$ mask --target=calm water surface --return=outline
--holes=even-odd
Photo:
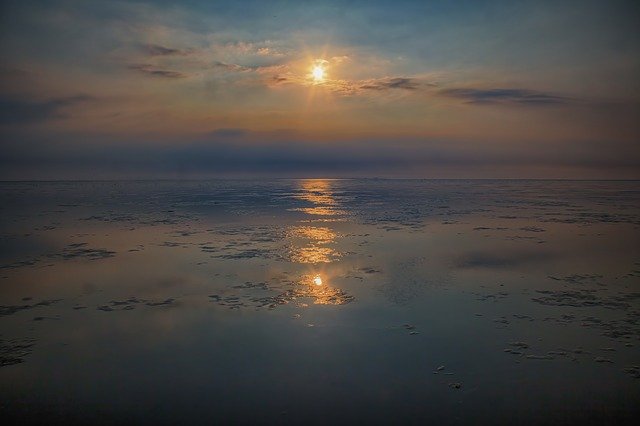
[[[142,424],[417,424],[521,424],[630,423],[640,412],[640,182],[349,180],[1,183],[0,191],[0,416],[17,423]]]

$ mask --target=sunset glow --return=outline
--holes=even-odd
[[[517,2],[507,8],[494,0],[467,3],[457,8],[442,0],[352,3],[341,0],[306,2],[240,2],[192,0],[177,3],[154,0],[107,2],[92,0],[26,2],[7,0],[3,4],[0,102],[4,116],[0,123],[5,161],[0,169],[0,179],[167,177],[224,177],[244,173],[256,176],[341,178],[359,176],[435,178],[629,178],[640,177],[640,158],[637,75],[640,44],[634,2],[591,1],[588,7],[573,8],[566,2]]]

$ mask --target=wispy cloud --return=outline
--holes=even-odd
[[[464,100],[468,103],[481,105],[488,104],[497,104],[523,106],[540,106],[563,105],[575,102],[576,101],[570,98],[554,94],[525,89],[501,88],[486,89],[466,88],[450,88],[439,91],[438,94],[442,96]]]
[[[211,66],[211,67],[215,69],[216,68],[232,72],[241,72],[252,71],[253,69],[252,67],[244,66],[237,64],[230,63],[226,63],[219,61],[214,61]]]
[[[419,87],[419,83],[415,79],[411,78],[395,77],[397,78],[384,78],[371,81],[360,86],[361,89],[378,90],[394,89],[417,90]]]
[[[183,78],[187,77],[187,74],[178,71],[162,69],[150,64],[131,64],[128,68],[132,70],[138,71],[147,75],[158,77],[175,79],[179,78]]]
[[[375,79],[358,80],[336,79],[328,79],[320,83],[316,82],[308,76],[291,73],[278,74],[276,72],[267,83],[271,85],[295,84],[305,86],[312,86],[316,85],[321,86],[339,95],[348,96],[364,95],[368,92],[380,92],[399,89],[397,90],[415,91],[420,90],[423,83],[416,78],[398,77],[386,77]]]
[[[155,44],[146,44],[141,47],[148,55],[153,56],[184,56],[189,54],[192,52],[189,50],[185,50],[167,47]]]

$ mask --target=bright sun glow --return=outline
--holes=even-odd
[[[318,286],[321,286],[322,284],[322,280],[320,276],[315,276],[313,279],[314,284]]]
[[[320,82],[324,80],[325,71],[323,67],[319,65],[315,65],[312,71],[312,75],[315,82]]]

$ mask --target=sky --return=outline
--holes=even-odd
[[[106,1],[86,0],[0,1],[0,180],[252,177],[545,178],[590,179],[640,179],[640,1],[374,1]]]

